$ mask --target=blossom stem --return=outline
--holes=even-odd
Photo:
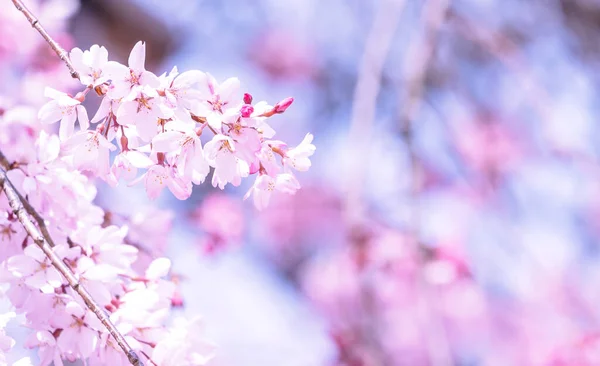
[[[28,9],[21,0],[12,0],[13,3],[17,10],[18,10],[24,15],[31,25],[32,27],[36,29],[53,50],[57,55],[66,65],[70,72],[71,77],[79,80],[79,74],[75,70],[69,58],[67,53],[46,31],[39,21]]]
[[[25,202],[9,180],[4,169],[0,167],[0,188],[2,188],[7,198],[11,208],[29,235],[56,268],[67,281],[72,289],[77,292],[90,310],[97,316],[99,320],[106,328],[126,355],[130,363],[135,366],[143,366],[142,362],[110,320],[107,315],[95,301],[89,293],[79,282],[75,275],[68,267],[54,252],[49,243],[51,240],[48,236],[41,233],[28,215],[28,211],[23,204]]]

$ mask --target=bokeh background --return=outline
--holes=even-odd
[[[273,123],[281,139],[295,145],[310,131],[317,147],[310,172],[298,176],[303,189],[294,196],[280,195],[261,214],[241,199],[249,185],[220,191],[207,184],[195,188],[192,198],[182,203],[165,191],[155,204],[174,229],[165,246],[181,286],[182,305],[177,311],[186,315],[203,314],[209,337],[219,346],[215,366],[279,365],[284,366],[600,365],[600,197],[599,132],[600,2],[593,0],[260,0],[199,1],[177,0],[53,0],[57,9],[72,14],[68,28],[58,37],[67,47],[107,46],[112,59],[124,61],[137,40],[147,41],[147,67],[159,75],[177,65],[179,70],[198,69],[212,73],[219,81],[236,75],[254,99],[275,102],[292,95],[296,102]],[[100,203],[117,213],[131,215],[153,211],[142,187],[110,189],[101,183]]]

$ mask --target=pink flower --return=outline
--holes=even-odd
[[[219,85],[211,74],[204,74],[203,80],[200,84],[200,96],[202,101],[193,106],[192,112],[197,115],[205,117],[210,126],[217,130],[221,130],[221,125],[224,119],[228,120],[239,113],[242,102],[238,98],[237,94],[240,86],[238,78],[230,78]]]
[[[75,48],[70,52],[69,57],[75,69],[79,74],[81,83],[88,86],[96,87],[108,81],[108,76],[103,71],[108,62],[108,51],[103,47],[96,45],[92,45],[90,50],[83,51],[79,48]]]
[[[117,62],[111,61],[107,63],[105,70],[112,82],[107,94],[111,99],[119,99],[127,96],[132,91],[142,86],[148,86],[156,89],[160,84],[158,77],[151,72],[145,70],[145,42],[139,41],[133,48],[130,54],[128,61],[129,68]]]
[[[64,93],[48,87],[45,90],[45,96],[54,99],[47,103],[39,109],[38,117],[42,123],[47,124],[54,123],[60,120],[59,136],[61,140],[65,140],[73,134],[75,121],[78,119],[82,130],[87,130],[89,126],[89,119],[86,109],[82,106],[80,101],[71,97]]]
[[[109,182],[113,186],[117,184],[120,178],[122,178],[127,181],[133,180],[137,175],[138,168],[147,168],[153,165],[154,163],[148,156],[140,152],[133,150],[128,150],[122,152],[116,156],[112,166]]]
[[[181,317],[174,320],[174,324],[167,334],[157,344],[152,353],[152,360],[162,366],[176,366],[207,365],[210,360],[214,357],[214,345],[206,341],[203,336],[204,330],[200,318],[195,318],[189,321]]]
[[[40,360],[40,366],[46,366],[54,363],[55,366],[62,366],[63,364],[60,353],[60,351],[56,344],[56,339],[48,330],[39,330],[29,335],[25,341],[25,347],[30,348],[38,348],[38,356]]]
[[[312,144],[313,136],[312,134],[308,133],[300,144],[296,147],[287,151],[283,160],[284,165],[287,167],[291,167],[299,171],[306,171],[310,168],[311,164],[309,157],[313,155],[316,149],[316,147]]]
[[[54,289],[60,287],[63,282],[60,274],[52,265],[40,248],[35,245],[29,245],[24,250],[24,254],[14,256],[8,259],[7,264],[7,268],[12,274],[18,278],[22,278],[26,284],[32,288],[40,290],[45,293],[53,293]]]
[[[97,346],[98,340],[98,330],[102,329],[102,325],[94,314],[77,303],[73,301],[66,305],[65,312],[71,316],[71,320],[68,324],[64,324],[63,329],[57,339],[57,344],[63,353],[69,354],[74,358],[88,358]]]
[[[234,143],[232,139],[224,135],[215,135],[212,140],[205,144],[205,155],[210,165],[215,168],[213,175],[212,183],[213,187],[219,186],[220,189],[224,189],[225,185],[230,182],[235,186],[240,185],[242,177],[248,176],[249,172],[249,166],[247,162],[235,156],[234,151]]]
[[[170,106],[175,109],[175,115],[180,119],[184,121],[191,121],[189,111],[201,98],[201,94],[194,86],[205,80],[205,74],[198,70],[191,70],[178,74],[176,66],[167,77],[161,77],[163,81],[165,96]]]
[[[78,169],[90,171],[103,178],[107,176],[109,172],[109,151],[113,151],[117,148],[105,138],[102,134],[97,131],[82,131],[72,136],[66,143],[65,147],[71,154],[73,161],[73,166]]]
[[[274,152],[271,146],[268,142],[264,142],[261,147],[260,151],[257,153],[257,157],[259,160],[260,164],[267,174],[274,177],[282,170],[278,163]]]
[[[168,187],[175,197],[181,200],[187,199],[191,195],[192,189],[191,182],[187,182],[179,177],[175,176],[173,168],[160,165],[155,165],[150,167],[147,172],[134,181],[129,184],[132,185],[136,184],[143,179],[145,184],[146,191],[150,199],[156,199],[164,188]]]
[[[203,199],[202,203],[194,212],[192,216],[194,221],[193,226],[198,225],[205,234],[202,239],[202,243],[206,252],[213,252],[226,246],[232,243],[241,243],[243,237],[245,226],[245,222],[241,202],[238,200],[226,194],[217,191],[208,195]]]
[[[243,198],[246,199],[252,194],[255,207],[259,210],[262,210],[268,206],[272,193],[276,190],[293,195],[300,187],[299,183],[292,174],[279,174],[275,179],[267,174],[263,174],[258,176],[254,184]]]
[[[172,116],[172,111],[166,106],[162,102],[157,93],[153,88],[145,87],[132,92],[129,97],[124,100],[117,111],[117,122],[121,125],[136,125],[138,136],[144,141],[149,141],[158,133],[158,127],[157,123],[159,118],[168,118]]]
[[[178,175],[185,180],[192,180],[195,184],[199,184],[204,181],[210,170],[209,165],[205,158],[200,139],[193,130],[188,129],[184,132],[174,131],[168,131],[157,135],[152,141],[152,149],[157,152],[176,152],[174,162],[177,168]]]

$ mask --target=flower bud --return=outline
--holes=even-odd
[[[246,118],[250,117],[254,110],[253,106],[246,104],[241,107],[241,111],[242,117]]]
[[[285,112],[289,106],[293,103],[294,99],[291,97],[289,97],[279,102],[275,105],[273,109],[276,114],[280,114]]]

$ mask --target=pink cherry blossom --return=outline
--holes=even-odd
[[[209,125],[217,130],[221,130],[221,125],[224,119],[229,119],[238,114],[242,103],[237,94],[240,86],[240,81],[236,78],[230,78],[219,85],[211,74],[205,74],[200,85],[200,97],[202,101],[193,107],[192,112],[197,115],[205,117]]]
[[[102,134],[97,131],[81,131],[70,138],[65,144],[65,148],[72,157],[73,166],[82,170],[87,170],[95,173],[102,177],[106,177],[109,172],[109,152],[117,148],[105,138]]]
[[[83,51],[79,48],[75,48],[70,52],[69,57],[74,66],[75,70],[79,73],[79,78],[82,84],[94,87],[98,86],[108,81],[108,75],[103,71],[108,62],[108,52],[106,48],[96,45],[92,45],[89,50]]]
[[[157,152],[174,152],[176,157],[174,163],[177,167],[178,174],[185,180],[190,180],[197,184],[202,183],[209,172],[209,165],[204,156],[204,152],[199,138],[193,130],[187,129],[182,132],[176,131],[168,131],[157,135],[152,141],[152,149]]]
[[[88,358],[92,353],[96,347],[98,342],[98,335],[97,330],[102,327],[95,315],[75,302],[69,302],[65,309],[67,313],[71,315],[71,320],[64,327],[57,339],[57,344],[60,348],[62,352],[70,356],[74,359],[79,358]]]
[[[214,356],[214,345],[204,339],[202,323],[200,318],[195,318],[189,321],[183,318],[177,318],[174,322],[174,326],[170,329],[169,334],[162,339],[156,346],[152,354],[152,359],[159,364],[163,366],[200,366],[207,365]]]
[[[105,71],[112,81],[111,86],[108,91],[108,95],[113,99],[119,99],[127,96],[131,92],[143,86],[148,86],[152,88],[157,88],[160,84],[159,78],[151,72],[145,69],[145,43],[139,40],[133,48],[130,54],[128,61],[129,67],[113,61],[109,61],[106,66]]]
[[[117,120],[120,125],[135,125],[140,138],[145,141],[149,141],[158,133],[158,120],[171,117],[172,111],[165,106],[159,98],[157,93],[153,88],[145,87],[132,92],[129,97],[123,101],[117,112]]]
[[[299,183],[293,175],[285,173],[286,174],[279,174],[274,178],[266,174],[258,175],[254,184],[246,194],[244,198],[245,200],[252,194],[255,207],[259,210],[262,210],[268,206],[272,193],[276,190],[293,195],[300,187]]]
[[[205,155],[210,165],[215,168],[213,175],[212,183],[214,187],[218,186],[222,190],[227,183],[231,183],[235,186],[239,185],[242,177],[248,176],[249,172],[249,166],[247,162],[239,158],[235,154],[235,144],[231,138],[223,135],[215,135],[212,140],[205,144]]]
[[[63,281],[59,273],[51,264],[40,248],[35,245],[29,245],[24,250],[24,254],[11,257],[7,262],[7,269],[15,276],[23,279],[25,284],[35,289],[39,289],[43,292],[54,292],[54,289],[61,286]]]
[[[86,130],[89,126],[89,119],[86,109],[81,105],[81,101],[73,98],[64,93],[48,87],[45,90],[45,96],[53,99],[42,107],[38,113],[38,117],[42,123],[47,124],[54,123],[60,120],[59,136],[61,140],[65,140],[73,134],[75,121],[79,120],[80,126],[82,130]]]
[[[111,173],[109,183],[115,186],[122,177],[125,181],[130,181],[136,178],[138,168],[146,169],[153,165],[154,163],[148,156],[140,152],[133,150],[128,150],[122,152],[116,156],[110,171]]]
[[[313,135],[309,133],[305,137],[301,143],[297,147],[287,150],[283,159],[283,162],[286,167],[290,167],[295,169],[299,171],[306,171],[310,168],[311,164],[309,157],[313,155],[315,151],[315,147],[312,143]]]
[[[142,180],[144,181],[147,194],[150,199],[156,199],[165,187],[168,187],[175,197],[181,200],[187,199],[191,195],[192,187],[191,182],[189,183],[176,176],[173,168],[160,165],[153,165],[146,173],[130,184],[135,184]]]

